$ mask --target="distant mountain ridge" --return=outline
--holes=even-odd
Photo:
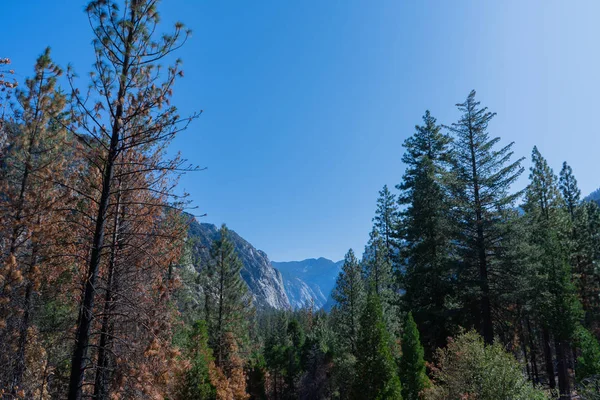
[[[598,189],[597,189],[584,198],[584,200],[589,201],[594,201],[599,204],[600,204],[600,188]]]
[[[255,306],[260,309],[272,308],[277,309],[290,309],[290,303],[286,294],[281,273],[273,267],[265,252],[258,250],[234,231],[229,230],[231,240],[239,257],[243,264],[241,275],[251,292]],[[188,236],[193,239],[192,258],[193,268],[199,272],[207,265],[210,259],[210,249],[214,240],[219,237],[219,227],[209,223],[200,223],[193,219],[191,220],[188,231]]]
[[[335,262],[322,257],[317,259],[313,258],[300,261],[278,262],[272,262],[272,265],[281,272],[282,277],[285,290],[291,306],[296,309],[309,305],[314,301],[314,306],[318,309],[323,308],[328,309],[328,304],[332,304],[331,297],[331,293],[335,285],[337,276],[339,275],[343,261]]]

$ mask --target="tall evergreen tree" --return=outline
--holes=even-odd
[[[383,310],[384,317],[386,325],[391,332],[398,332],[401,324],[398,317],[399,313],[398,307],[399,297],[392,267],[392,260],[389,255],[384,238],[379,234],[378,230],[374,227],[370,235],[370,240],[366,247],[362,262],[363,273],[367,289],[375,292],[379,297]]]
[[[400,376],[402,384],[402,395],[405,400],[419,400],[419,394],[431,384],[426,374],[426,369],[424,357],[424,350],[420,342],[420,335],[411,313],[409,312],[406,317],[404,325],[404,330],[401,341],[402,349],[402,354],[400,362]]]
[[[298,320],[293,319],[288,323],[287,330],[287,345],[285,351],[286,360],[285,369],[285,377],[286,389],[284,392],[284,398],[298,398],[298,383],[302,370],[301,361],[302,351],[305,341],[305,334]]]
[[[332,298],[336,303],[332,310],[335,323],[336,332],[343,346],[353,354],[356,354],[360,319],[365,299],[365,292],[364,283],[361,274],[361,268],[356,258],[352,249],[350,249],[345,257],[343,266],[339,275],[332,293]]]
[[[226,226],[222,225],[218,237],[213,244],[210,252],[211,256],[211,264],[206,268],[207,278],[204,288],[206,314],[205,318],[208,324],[209,342],[214,352],[216,366],[226,371],[229,367],[229,357],[228,350],[231,338],[236,341],[236,346],[247,344],[249,323],[252,313],[251,300],[245,283],[240,275],[242,264],[229,237],[229,232]]]
[[[374,227],[370,234],[370,238],[365,250],[363,257],[363,272],[367,285],[374,290],[380,297],[384,297],[386,292],[390,290],[392,282],[392,269],[391,260],[388,255],[388,251],[386,247],[385,240],[380,234],[376,228]]]
[[[477,302],[479,306],[479,325],[486,344],[492,343],[494,338],[494,328],[492,312],[492,303],[495,287],[493,266],[505,235],[505,225],[503,219],[506,210],[512,208],[522,192],[509,193],[510,186],[514,183],[523,171],[521,164],[522,159],[511,162],[513,142],[497,150],[496,146],[500,141],[500,137],[490,138],[488,131],[488,125],[495,115],[475,100],[475,91],[471,91],[465,102],[456,105],[463,114],[459,121],[446,128],[454,134],[452,165],[451,193],[453,204],[453,224],[456,229],[456,238],[461,250],[463,267],[459,274],[466,287],[466,302]],[[470,282],[476,282],[475,288]]]
[[[401,191],[398,199],[399,205],[405,207],[400,215],[401,221],[398,234],[404,242],[401,254],[406,266],[402,284],[405,290],[403,300],[407,309],[411,310],[418,325],[422,328],[424,342],[430,355],[435,349],[444,345],[449,333],[449,317],[448,298],[452,296],[452,262],[453,248],[449,216],[450,208],[444,184],[449,153],[450,138],[442,132],[434,117],[427,110],[423,118],[423,125],[415,127],[416,132],[404,142],[405,152],[402,160],[407,167],[401,183],[395,187]]]
[[[559,183],[561,193],[569,214],[573,221],[575,217],[575,212],[580,202],[580,197],[581,193],[578,187],[577,182],[574,175],[571,167],[564,161],[560,174],[560,178]]]
[[[573,229],[573,244],[571,260],[573,267],[573,276],[577,291],[585,313],[585,323],[587,328],[596,332],[600,332],[600,238],[600,206],[595,201],[588,201],[581,204],[577,209]]]
[[[391,261],[394,257],[394,253],[398,245],[395,235],[397,229],[398,219],[398,211],[397,202],[394,194],[391,193],[385,184],[381,191],[379,191],[379,196],[377,200],[377,205],[375,217],[373,218],[374,228],[382,239],[387,252],[387,256]]]
[[[575,288],[571,281],[571,272],[568,258],[569,250],[564,240],[568,237],[568,215],[562,206],[563,201],[559,188],[557,178],[535,146],[532,153],[532,164],[529,184],[526,191],[526,201],[524,206],[530,231],[529,240],[533,247],[532,262],[536,267],[532,285],[534,289],[534,307],[543,330],[543,338],[548,378],[552,387],[554,379],[554,373],[549,347],[550,333],[554,338],[554,345],[556,354],[560,393],[562,397],[570,396],[570,380],[568,372],[568,351],[581,315],[580,305],[575,294]]]
[[[396,371],[397,367],[390,349],[390,339],[383,319],[382,306],[376,293],[372,292],[368,295],[365,307],[360,320],[360,330],[357,353],[357,363],[356,368],[357,374],[354,386],[352,398],[359,400],[373,400],[377,399],[396,400],[402,400],[402,386]]]
[[[600,305],[598,293],[600,293],[600,275],[597,269],[597,264],[600,259],[600,208],[596,202],[588,202],[582,203],[580,199],[580,191],[575,177],[570,166],[564,161],[560,174],[559,184],[564,206],[569,216],[571,233],[568,238],[571,263],[574,283],[577,289],[578,296],[585,312],[586,325],[591,328],[600,312]]]

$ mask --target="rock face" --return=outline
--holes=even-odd
[[[281,273],[272,266],[267,256],[263,251],[255,249],[251,244],[230,229],[230,239],[234,245],[236,251],[243,264],[241,274],[253,297],[255,306],[259,309],[273,308],[278,309],[290,309],[290,304],[285,291]],[[192,262],[197,272],[201,271],[208,263],[210,259],[210,250],[212,243],[219,235],[219,228],[212,224],[206,223],[199,223],[192,219],[189,229],[189,236],[193,239]]]
[[[295,310],[309,304],[313,301],[316,308],[323,308],[328,309],[330,304],[332,304],[330,297],[341,268],[343,261],[334,262],[325,258],[307,259],[302,261],[280,262],[272,262],[272,265],[281,272],[286,292],[291,305]]]

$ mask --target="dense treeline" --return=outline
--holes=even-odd
[[[457,107],[461,118],[445,127],[428,112],[404,145],[404,170],[392,192],[386,185],[379,193],[369,241],[361,258],[349,249],[332,295],[335,304],[330,313],[308,306],[299,310],[256,310],[240,273],[242,266],[224,225],[210,249],[210,259],[194,269],[193,239],[187,239],[186,198],[174,193],[178,174],[195,169],[179,158],[167,159],[164,152],[172,139],[199,114],[182,117],[170,102],[174,81],[184,75],[172,55],[186,40],[190,32],[178,23],[172,33],[159,36],[156,0],[92,0],[85,10],[93,28],[95,62],[88,81],[80,81],[71,69],[65,75],[46,49],[35,63],[32,77],[16,84],[7,59],[0,59],[0,399],[406,399],[527,399],[600,397],[600,208],[596,202],[582,200],[573,171],[565,162],[557,176],[536,147],[532,150],[529,183],[522,191],[513,188],[525,169],[508,144],[489,133],[495,114],[480,105],[472,91]],[[172,67],[159,66],[174,59]]]

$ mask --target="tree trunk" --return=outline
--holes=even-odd
[[[88,360],[88,348],[93,318],[95,303],[96,282],[98,275],[101,257],[101,253],[104,242],[105,227],[113,174],[114,162],[118,140],[118,132],[115,132],[111,141],[111,151],[108,158],[103,179],[102,193],[96,223],[95,231],[92,243],[92,249],[85,286],[82,307],[81,317],[77,331],[75,347],[72,360],[69,387],[69,400],[81,400],[82,396],[82,387],[84,380],[85,371]]]
[[[490,290],[489,284],[487,258],[485,244],[485,238],[483,226],[483,222],[482,209],[479,190],[479,184],[476,158],[474,150],[473,135],[471,131],[470,138],[471,161],[476,219],[476,224],[477,236],[476,243],[478,255],[479,273],[479,284],[481,292],[481,301],[482,335],[486,344],[492,344],[494,339],[493,326],[491,315]]]
[[[110,319],[110,314],[113,308],[113,287],[115,279],[115,272],[118,246],[120,223],[121,221],[119,217],[120,209],[120,195],[117,195],[116,210],[114,217],[110,260],[108,267],[108,276],[103,309],[102,323],[98,353],[94,391],[94,400],[105,400],[109,398],[109,370],[110,366],[109,353],[108,349],[110,345],[112,334],[112,322]]]
[[[566,347],[564,342],[557,339],[555,339],[555,349],[557,361],[558,378],[559,384],[560,399],[571,399],[571,391],[569,375],[568,370],[568,365]]]
[[[530,367],[528,354],[526,341],[525,340],[525,336],[523,326],[522,319],[519,319],[519,330],[520,336],[519,334],[519,339],[521,343],[523,352],[527,375],[529,380],[533,381],[532,371],[531,371]]]
[[[30,259],[30,264],[28,272],[28,282],[26,287],[26,291],[24,299],[23,314],[19,329],[19,336],[15,368],[13,374],[12,391],[14,395],[21,384],[26,367],[25,362],[25,355],[28,336],[28,330],[30,325],[32,301],[34,288],[34,284],[32,280],[32,275],[37,264],[38,255],[38,247],[34,242],[32,249]],[[40,223],[39,217],[37,222]]]
[[[131,15],[131,24],[128,28],[128,35],[124,44],[124,54],[117,98],[117,104],[112,126],[111,138],[102,178],[102,187],[94,235],[92,240],[91,255],[85,285],[82,308],[81,319],[77,330],[75,347],[72,359],[68,400],[82,400],[82,390],[88,359],[88,348],[94,314],[96,282],[99,270],[102,249],[104,245],[105,228],[114,172],[114,165],[118,154],[119,140],[121,129],[127,85],[126,79],[129,74],[131,49],[134,38],[133,34],[135,26],[136,10],[135,1],[130,5]]]
[[[539,370],[537,365],[536,354],[536,348],[534,340],[534,337],[529,319],[526,317],[526,323],[528,332],[529,340],[530,352],[532,364],[533,374],[535,378],[535,382],[538,383],[540,382],[539,377]]]
[[[33,282],[28,282],[26,289],[24,307],[24,311],[19,330],[18,350],[17,351],[11,391],[14,395],[21,385],[22,380],[25,369],[25,354],[28,335],[28,330],[30,322],[31,306],[31,302],[33,291]]]
[[[552,389],[556,388],[555,374],[550,343],[550,338],[549,334],[548,329],[544,327],[542,331],[543,341],[543,347],[545,359],[546,369],[548,380],[549,387]]]

